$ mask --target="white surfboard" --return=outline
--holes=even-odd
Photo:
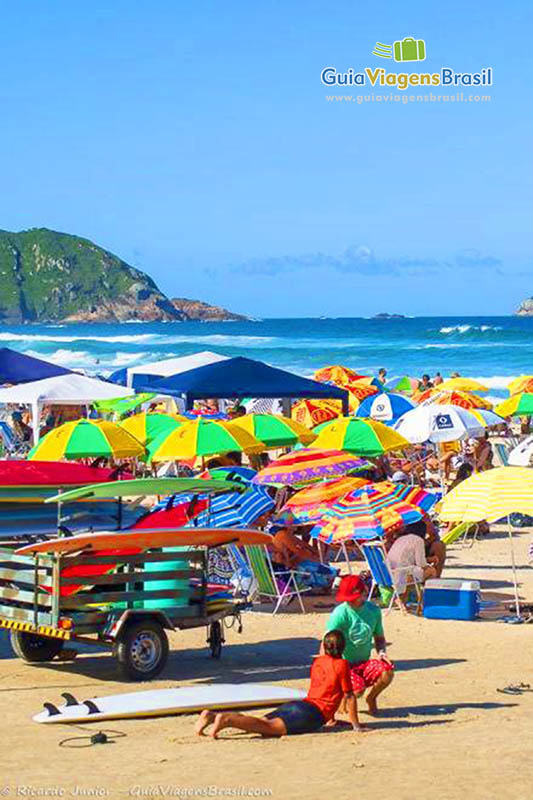
[[[64,693],[65,703],[57,706],[51,703],[44,703],[45,709],[33,717],[34,721],[45,724],[87,722],[140,717],[148,717],[196,713],[204,709],[219,710],[235,708],[275,707],[285,702],[303,699],[306,695],[305,691],[279,686],[256,684],[200,684],[191,686],[168,689],[142,691],[88,699],[83,701],[78,700],[68,693]]]

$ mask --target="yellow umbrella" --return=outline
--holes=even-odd
[[[414,401],[420,403],[431,400],[432,403],[443,405],[455,405],[469,410],[477,408],[492,410],[493,406],[489,401],[469,391],[455,390],[443,390],[438,386],[413,396]]]
[[[342,405],[341,401],[325,399],[319,399],[315,400],[303,400],[296,404],[292,408],[291,415],[292,419],[308,428],[312,428],[324,422],[329,421],[342,415]]]
[[[533,469],[526,467],[504,466],[478,473],[465,480],[446,495],[441,504],[439,515],[442,520],[457,522],[479,522],[485,520],[490,523],[507,517],[509,535],[511,543],[511,554],[515,593],[516,613],[520,616],[516,571],[510,515],[515,512],[533,517]]]
[[[521,375],[509,383],[508,388],[510,395],[513,395],[521,393],[533,393],[533,376],[529,375]]]
[[[468,392],[483,392],[488,391],[488,387],[473,379],[464,377],[449,378],[437,387],[440,391],[449,390],[456,390]]]
[[[325,382],[325,381],[334,383],[340,386],[342,386],[348,382],[364,377],[366,377],[356,373],[353,369],[340,365],[334,365],[330,366],[324,367],[314,372],[314,379],[318,381]]]
[[[186,460],[201,457],[222,454],[235,451],[251,454],[262,453],[265,449],[264,444],[238,425],[236,421],[232,422],[199,419],[188,422],[169,434],[163,434],[148,445],[148,449],[150,462],[163,461]]]

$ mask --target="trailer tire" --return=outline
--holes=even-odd
[[[40,663],[50,661],[61,652],[64,643],[62,639],[50,638],[22,631],[10,631],[10,640],[11,646],[16,656],[28,663]]]
[[[157,676],[163,669],[167,661],[169,649],[168,638],[164,629],[159,622],[152,619],[133,621],[126,625],[115,644],[114,653],[118,661],[121,674],[126,680],[137,681],[148,681]]]

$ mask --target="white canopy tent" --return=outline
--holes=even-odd
[[[133,384],[134,375],[154,375],[164,377],[168,377],[219,361],[227,360],[228,356],[222,355],[208,351],[202,351],[188,356],[178,357],[158,361],[127,368],[126,372],[127,376],[127,380],[126,385],[130,388]]]
[[[133,395],[134,391],[128,388],[97,379],[73,373],[0,389],[0,404],[13,404],[30,405],[32,413],[32,423],[34,443],[39,440],[39,421],[42,408],[47,405],[72,405],[89,406],[93,401],[118,398]]]

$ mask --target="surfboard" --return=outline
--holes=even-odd
[[[150,717],[197,713],[204,709],[218,710],[241,708],[275,707],[285,702],[304,699],[306,693],[301,690],[278,686],[255,684],[200,684],[189,686],[167,689],[143,691],[88,699],[80,702],[70,694],[64,693],[65,702],[57,706],[50,702],[44,703],[44,710],[33,716],[35,722],[47,724],[61,723],[98,722],[105,720]]]
[[[79,534],[75,536],[52,539],[27,545],[14,551],[19,555],[29,555],[35,553],[69,553],[81,551],[92,552],[111,549],[139,548],[141,550],[157,547],[193,546],[221,546],[230,542],[240,545],[267,544],[271,543],[271,536],[262,532],[250,529],[214,528],[192,528],[175,530],[153,529],[129,530],[130,531]]]

